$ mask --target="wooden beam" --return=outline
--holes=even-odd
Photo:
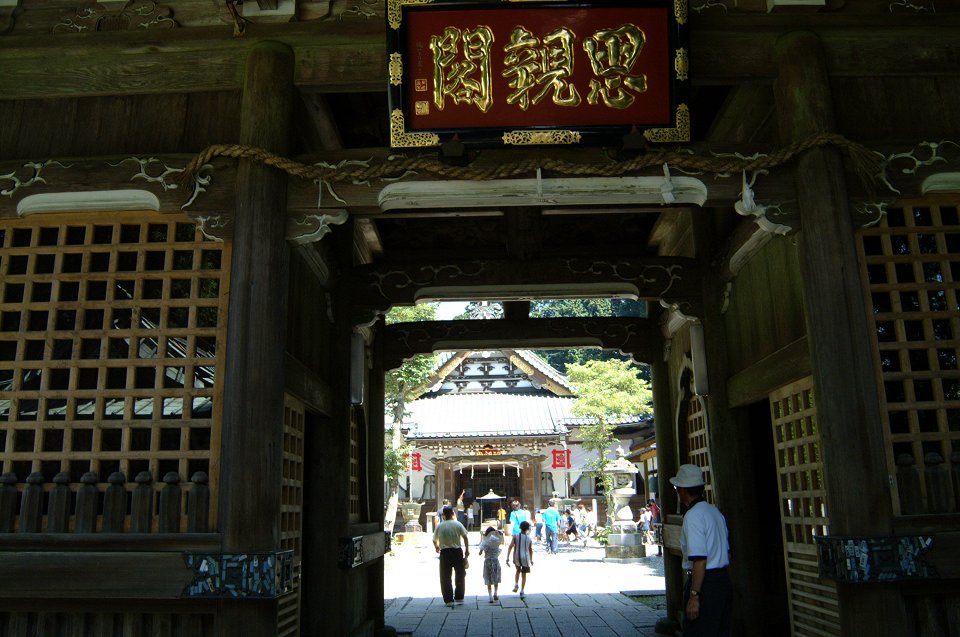
[[[7,551],[96,552],[98,551],[133,552],[189,552],[194,553],[219,552],[221,544],[221,536],[216,533],[92,533],[88,534],[72,533],[5,533],[0,536],[0,553]]]
[[[98,192],[137,189],[153,193],[162,212],[183,211],[196,217],[229,217],[236,207],[234,185],[237,178],[237,160],[217,156],[199,175],[205,183],[182,184],[178,176],[194,156],[182,154],[147,154],[85,158],[35,157],[0,162],[0,208],[0,218],[17,216],[18,204],[27,197],[38,194]],[[316,184],[310,179],[291,178],[288,182],[287,205],[290,217],[328,212],[332,214],[346,208],[356,217],[463,215],[463,209],[422,209],[382,212],[379,207],[380,190],[390,182],[375,179],[364,183],[332,180],[329,184]],[[923,181],[932,174],[960,171],[960,153],[944,145],[935,150],[939,161],[915,165],[910,157],[925,158],[931,156],[931,149],[921,146],[878,145],[870,148],[887,157],[902,155],[888,166],[884,177],[899,193],[882,186],[872,193],[850,170],[849,195],[858,200],[873,201],[920,196]],[[536,158],[564,160],[577,164],[610,165],[600,149],[551,149],[548,154],[540,150],[488,149],[470,165],[478,170]],[[758,204],[797,200],[793,174],[794,163],[788,163],[758,177],[753,187]],[[348,167],[353,162],[365,162],[372,166],[390,161],[391,148],[339,150],[293,158],[307,166],[321,162]],[[708,190],[704,207],[728,207],[741,198],[742,180],[740,173],[720,175],[705,173],[697,176]],[[750,155],[778,150],[770,145],[703,142],[686,146],[697,155],[707,157],[715,153]],[[445,179],[439,163],[437,175],[426,171],[404,175],[401,181],[409,183]],[[605,214],[607,209],[583,206],[564,209],[565,214]],[[662,167],[637,170],[636,176],[662,176]],[[685,208],[662,207],[663,214],[680,214]],[[473,211],[474,214],[503,214],[497,209]],[[617,210],[643,210],[646,205]],[[436,153],[423,152],[424,158],[434,158]]]
[[[119,552],[114,549],[97,552],[72,552],[40,551],[0,552],[0,570],[4,575],[0,580],[0,597],[7,599],[136,599],[180,599],[185,588],[194,580],[194,572],[187,567],[182,552]]]
[[[414,355],[441,351],[516,348],[598,347],[617,350],[629,355],[639,362],[651,362],[662,355],[662,333],[656,320],[644,318],[614,317],[596,317],[592,318],[575,318],[474,320],[438,321],[393,324],[383,328],[383,362],[386,370],[393,369]]]
[[[599,258],[556,258],[525,261],[505,260],[482,260],[409,264],[382,263],[357,267],[347,276],[355,325],[369,324],[393,305],[411,305],[420,301],[469,299],[514,300],[600,296],[622,296],[676,303],[688,316],[698,316],[700,311],[699,285],[703,267],[691,259],[675,258],[615,259]],[[515,281],[526,281],[519,287]]]
[[[744,406],[760,400],[766,400],[771,390],[807,376],[811,373],[810,356],[806,337],[803,337],[767,356],[730,377],[727,382],[727,391],[730,408]]]
[[[329,384],[312,371],[288,352],[286,356],[286,390],[299,398],[311,409],[319,413],[329,416],[332,411],[332,391]]]
[[[150,32],[148,41],[140,31],[41,36],[29,35],[5,35],[0,54],[0,99],[40,99],[102,95],[124,95],[240,89],[246,52],[260,42],[270,40],[286,43],[296,54],[294,81],[298,87],[324,91],[384,91],[387,66],[385,22],[381,20],[318,20],[303,23],[261,24],[248,28],[244,38],[234,38],[229,26],[174,29]],[[957,14],[832,15],[691,14],[690,74],[693,85],[772,81],[777,73],[772,57],[777,36],[788,29],[808,29],[821,33],[828,73],[836,77],[877,76],[912,77],[955,75],[960,43],[955,36],[960,20]]]
[[[233,38],[230,27],[177,29],[151,32],[147,41],[142,31],[78,34],[67,36],[4,36],[4,46],[0,48],[0,99],[40,99],[105,95],[129,95],[234,90],[243,88],[244,61],[251,50],[264,41],[278,41],[290,47],[295,55],[293,80],[297,86],[326,91],[384,91],[387,74],[384,25],[379,21],[330,21],[298,24],[257,25],[241,38]]]
[[[342,140],[333,115],[326,98],[323,94],[311,92],[301,92],[301,100],[309,116],[309,120],[312,125],[310,132],[315,139],[311,146],[315,148],[321,148],[327,151],[343,149]]]

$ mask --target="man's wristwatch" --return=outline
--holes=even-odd
[[[690,590],[690,596],[693,597],[698,597],[700,596],[700,592],[696,590]]]

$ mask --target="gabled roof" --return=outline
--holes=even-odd
[[[517,349],[495,350],[500,353],[537,384],[547,391],[558,396],[574,396],[574,390],[564,375],[554,368],[545,360],[531,350]],[[437,354],[437,363],[432,374],[408,395],[410,399],[416,399],[427,393],[440,384],[464,361],[472,357],[482,354],[482,350],[464,350],[452,352],[441,352]]]
[[[432,398],[423,398],[408,404],[409,413],[404,422],[404,427],[409,429],[407,439],[450,438],[478,438],[500,436],[546,436],[565,435],[569,430],[560,423],[571,418],[572,397],[534,396],[488,393],[448,394]]]

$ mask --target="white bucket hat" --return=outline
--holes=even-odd
[[[686,488],[691,487],[702,486],[705,484],[702,470],[699,466],[691,464],[685,464],[680,466],[677,475],[668,481],[676,487]]]

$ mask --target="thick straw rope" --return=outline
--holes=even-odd
[[[787,163],[799,154],[812,148],[834,146],[848,154],[861,177],[870,182],[882,171],[883,156],[836,133],[822,133],[770,153],[753,157],[703,156],[671,150],[652,150],[626,161],[605,163],[576,163],[546,158],[529,159],[482,168],[445,165],[434,157],[398,157],[376,162],[351,163],[347,165],[306,165],[256,147],[240,145],[213,145],[203,150],[188,163],[181,177],[189,183],[201,168],[216,156],[250,159],[275,167],[297,177],[328,182],[362,182],[373,179],[399,177],[411,171],[464,180],[487,180],[534,174],[537,168],[567,176],[620,176],[665,164],[685,170],[727,174],[765,170]]]

